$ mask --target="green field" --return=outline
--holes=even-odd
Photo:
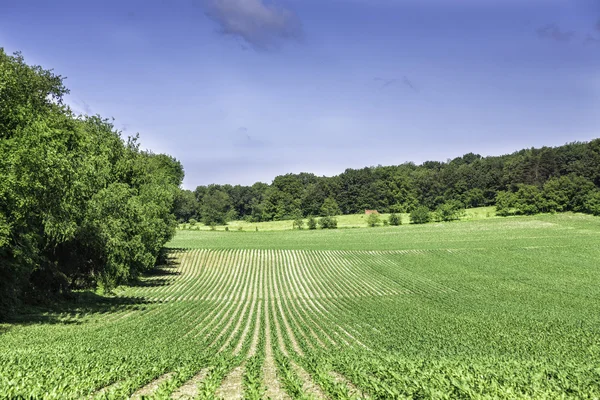
[[[170,262],[135,286],[118,289],[115,297],[85,296],[80,302],[49,312],[31,312],[10,324],[0,325],[0,398],[143,398],[349,398],[600,398],[600,218],[570,213],[529,217],[485,218],[459,222],[372,228],[306,231],[179,231],[170,244]]]
[[[228,229],[231,231],[256,231],[257,228],[260,231],[272,231],[293,230],[293,220],[273,221],[259,222],[257,223],[240,220],[230,221],[227,225],[214,226],[214,230],[221,231]],[[335,217],[338,222],[338,229],[353,228],[363,228],[367,226],[367,215],[363,214],[352,214],[348,215],[340,215]],[[495,206],[472,208],[465,210],[465,215],[460,219],[464,221],[484,219],[496,217],[495,212]],[[208,231],[213,229],[209,226],[199,223],[192,226],[188,223],[182,223],[177,227],[181,230],[193,230]],[[409,224],[410,220],[408,213],[399,214],[403,224]],[[382,221],[389,218],[389,214],[382,213],[380,216]],[[305,223],[304,228],[306,228],[307,219],[303,219]]]

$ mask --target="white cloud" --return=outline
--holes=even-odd
[[[283,8],[265,4],[262,0],[207,0],[206,5],[208,16],[220,25],[222,33],[240,38],[255,48],[263,50],[275,47],[281,40],[298,38],[301,34],[301,26],[295,14],[291,11]]]

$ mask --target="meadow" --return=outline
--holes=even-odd
[[[489,219],[486,215],[458,222],[351,229],[303,231],[267,229],[234,231],[179,230],[169,246],[169,262],[131,287],[119,287],[111,297],[82,293],[78,303],[68,303],[51,310],[34,309],[8,324],[0,325],[0,398],[245,398],[250,399],[453,398],[600,398],[600,217],[572,213]]]
[[[292,220],[256,222],[250,222],[243,220],[235,220],[227,223],[227,225],[218,225],[213,228],[201,223],[192,224],[188,223],[180,223],[177,229],[184,230],[194,230],[207,231],[211,230],[222,231],[228,230],[241,231],[271,231],[291,230],[294,229]],[[355,228],[363,228],[367,226],[367,216],[364,213],[360,214],[356,214],[340,215],[335,217],[338,223],[338,229]],[[465,215],[460,219],[464,221],[484,219],[496,217],[495,208],[494,206],[471,208],[465,210]],[[403,213],[399,215],[403,224],[410,224],[409,213]],[[381,220],[388,219],[390,214],[386,213],[380,213]],[[306,228],[308,219],[303,219],[305,230]]]

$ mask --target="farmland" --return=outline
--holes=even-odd
[[[600,218],[568,213],[393,227],[305,231],[179,231],[170,244],[169,262],[133,286],[117,288],[113,297],[82,295],[81,301],[43,312],[34,310],[9,324],[0,325],[0,396],[47,398],[262,398],[598,398],[600,394],[600,247]]]

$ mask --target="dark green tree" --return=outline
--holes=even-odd
[[[410,213],[410,217],[411,223],[416,224],[422,224],[430,222],[431,218],[431,214],[429,209],[427,207],[423,206],[419,206],[414,210]]]

